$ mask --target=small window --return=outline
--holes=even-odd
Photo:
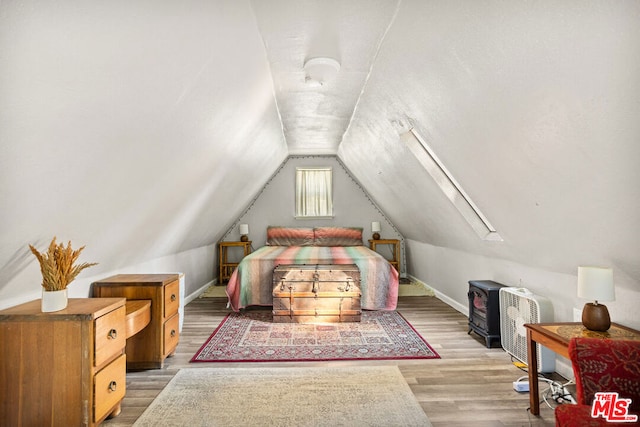
[[[329,167],[305,168],[296,168],[296,203],[295,214],[296,218],[312,218],[333,217],[332,188],[332,169]]]

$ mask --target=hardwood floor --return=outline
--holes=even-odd
[[[513,390],[512,382],[527,374],[512,364],[510,356],[500,348],[486,349],[484,339],[474,334],[468,335],[467,317],[434,297],[399,297],[398,310],[440,355],[442,359],[401,361],[273,362],[278,366],[323,366],[329,364],[368,364],[373,365],[390,364],[398,366],[434,426],[439,427],[473,426],[477,427],[502,426],[555,426],[554,411],[542,402],[540,417],[531,416],[528,411],[529,393],[518,393]],[[175,356],[168,358],[163,369],[127,373],[127,390],[120,415],[102,424],[109,427],[131,426],[180,368],[197,368],[217,366],[251,368],[257,366],[266,367],[271,363],[204,363],[190,364],[189,360],[206,340],[228,312],[225,298],[200,298],[186,305],[183,329]],[[540,389],[545,390],[547,385],[541,381]]]

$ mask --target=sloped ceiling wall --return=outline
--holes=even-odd
[[[81,260],[101,263],[82,275],[97,275],[214,243],[248,201],[238,195],[253,196],[288,155],[274,98],[270,69],[251,9],[247,2],[54,2],[1,2],[0,7],[0,190],[2,217],[0,224],[0,300],[39,290],[40,279],[37,263],[28,250],[28,243],[44,249],[54,235],[77,246],[86,245]]]
[[[577,264],[613,265],[620,275],[640,282],[640,260],[637,248],[640,237],[640,173],[637,164],[640,154],[640,30],[640,4],[631,2],[611,3],[565,1],[556,3],[415,1],[403,1],[393,24],[382,45],[351,124],[339,149],[339,156],[384,209],[406,238],[438,246],[510,260],[559,273],[574,274]],[[397,136],[412,127],[424,138],[504,239],[501,243],[481,241],[474,233]]]

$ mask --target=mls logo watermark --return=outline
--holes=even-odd
[[[627,413],[632,399],[619,398],[618,392],[596,392],[592,407],[591,414],[593,418],[601,417],[605,418],[608,422],[634,422],[638,421],[638,416]]]

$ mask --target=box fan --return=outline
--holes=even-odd
[[[554,317],[552,304],[549,299],[534,294],[526,288],[505,287],[499,289],[500,321],[501,345],[505,351],[520,361],[528,365],[527,346],[527,334],[524,324],[531,323],[542,323],[553,322]],[[550,373],[555,371],[555,354],[549,349],[537,343],[538,372]]]

